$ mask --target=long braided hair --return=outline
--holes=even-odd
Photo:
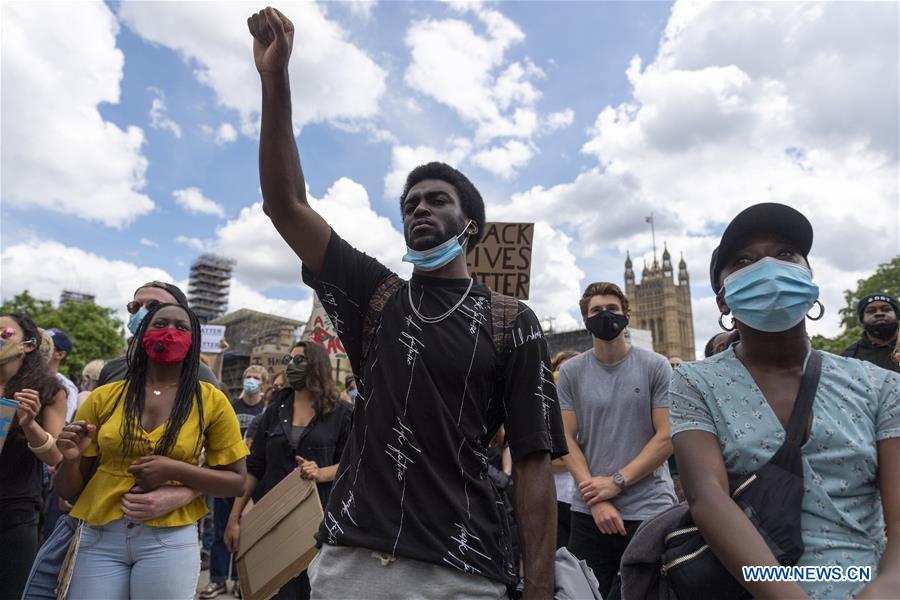
[[[193,311],[183,305],[174,303],[155,303],[148,307],[148,313],[143,319],[126,354],[128,368],[125,377],[126,384],[122,389],[116,403],[124,401],[124,412],[121,431],[123,456],[131,456],[138,443],[135,433],[137,427],[141,427],[141,417],[145,403],[145,391],[149,357],[141,341],[158,311],[167,307],[177,307],[187,314],[191,325],[192,341],[189,353],[183,360],[175,401],[162,437],[153,452],[157,455],[168,455],[174,447],[181,429],[191,412],[195,397],[198,405],[199,424],[197,448],[201,447],[204,427],[202,395],[199,380],[200,350],[201,346],[200,323]]]

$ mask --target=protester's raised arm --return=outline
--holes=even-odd
[[[260,182],[264,201],[264,210],[280,234],[309,270],[318,274],[321,268],[330,236],[330,226],[308,205],[305,188],[305,181],[293,132],[291,98],[288,68],[295,30],[291,21],[274,8],[267,8],[248,18],[248,27],[254,39],[253,46],[254,60],[261,77],[262,93],[262,108],[259,161]]]

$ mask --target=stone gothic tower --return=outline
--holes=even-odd
[[[686,360],[696,359],[695,349],[690,288],[686,262],[682,256],[678,266],[677,282],[675,278],[670,253],[665,245],[661,265],[655,257],[650,268],[645,264],[642,273],[640,283],[636,282],[630,252],[626,256],[624,277],[625,281],[625,292],[629,299],[631,311],[630,322],[633,327],[652,331],[654,351],[671,358],[676,356]]]

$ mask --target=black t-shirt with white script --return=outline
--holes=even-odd
[[[409,293],[420,314],[430,317],[442,315],[460,300],[470,281],[413,276],[385,304],[379,326],[365,358],[361,356],[362,329],[369,301],[378,284],[395,275],[376,260],[356,250],[332,231],[321,272],[317,277],[304,268],[304,281],[315,289],[346,349],[359,385],[352,427],[317,538],[323,543],[365,548],[454,568],[507,583],[516,582],[517,566],[512,564],[508,528],[500,495],[488,476],[487,446],[500,426],[504,425],[514,461],[536,451],[548,451],[554,458],[567,452],[547,346],[534,312],[519,302],[509,354],[501,358],[494,346],[489,289],[476,283],[466,299],[447,319],[431,325],[419,319],[410,308]]]
[[[249,427],[255,418],[265,410],[265,405],[261,398],[257,404],[251,405],[246,404],[242,398],[238,398],[232,402],[232,406],[235,412],[239,425],[242,438],[246,434]]]

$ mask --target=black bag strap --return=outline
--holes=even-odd
[[[812,348],[801,381],[800,387],[789,420],[785,440],[785,444],[789,443],[801,445],[806,432],[821,373],[821,353]]]

